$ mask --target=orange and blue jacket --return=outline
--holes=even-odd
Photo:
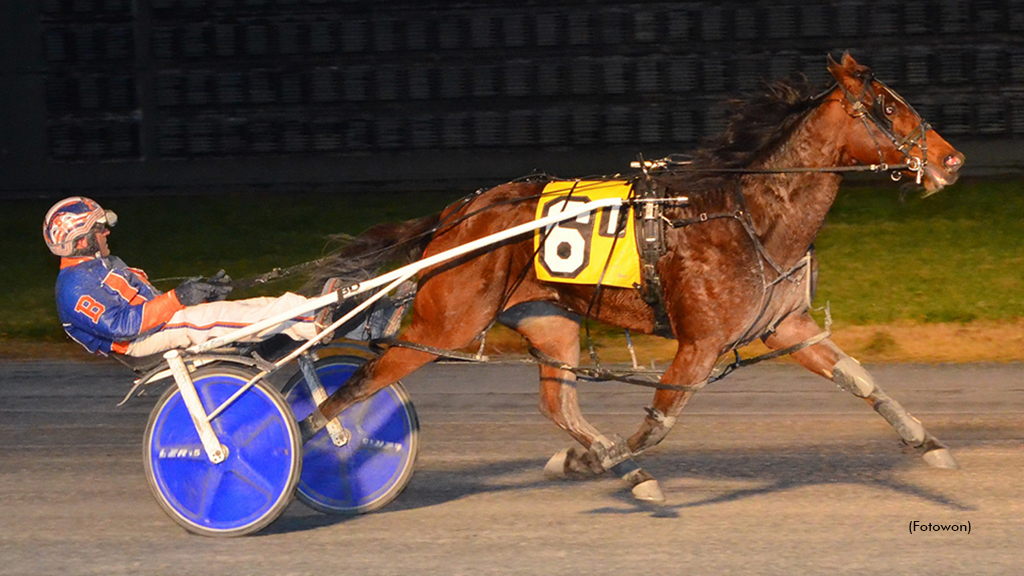
[[[91,352],[97,354],[124,353],[132,340],[159,329],[179,310],[184,308],[173,291],[163,293],[150,284],[146,275],[142,270],[128,267],[119,257],[63,258],[56,285],[56,298],[59,316],[66,332],[70,337]]]

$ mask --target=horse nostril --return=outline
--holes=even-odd
[[[957,154],[951,154],[944,159],[943,164],[946,169],[952,172],[958,171],[963,164],[963,159],[961,155]]]

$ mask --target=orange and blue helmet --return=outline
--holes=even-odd
[[[59,256],[72,256],[75,252],[75,245],[78,239],[85,237],[98,224],[114,227],[118,218],[114,212],[105,210],[92,199],[77,196],[63,199],[50,208],[44,219],[43,228],[44,239],[51,252]]]

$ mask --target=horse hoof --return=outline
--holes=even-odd
[[[657,481],[653,479],[642,482],[633,487],[631,491],[635,498],[642,501],[658,503],[665,502],[665,498]]]
[[[553,455],[546,464],[544,468],[544,476],[549,479],[563,479],[567,477],[567,461],[569,456],[570,448],[566,448],[561,450]]]
[[[922,457],[929,466],[942,469],[959,469],[960,467],[947,448],[937,448],[924,453]]]

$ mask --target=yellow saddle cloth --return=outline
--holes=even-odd
[[[535,234],[535,248],[537,252],[535,267],[539,279],[543,281],[631,288],[640,283],[640,267],[635,235],[632,208],[610,207],[540,229]],[[614,197],[626,199],[633,187],[630,181],[556,181],[546,185],[536,211],[536,219],[565,211],[569,207],[595,200]]]

